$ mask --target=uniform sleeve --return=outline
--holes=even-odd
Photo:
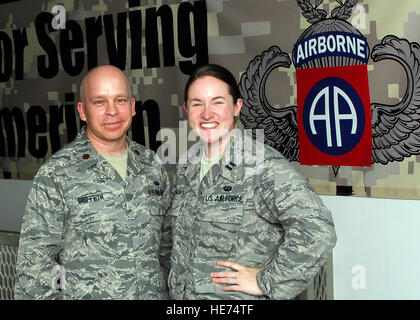
[[[53,269],[57,270],[59,263],[59,254],[62,247],[64,212],[62,198],[52,179],[46,176],[37,175],[35,179],[27,202],[21,231],[16,270],[15,295],[15,299],[62,299],[61,291],[54,288],[53,281],[57,276],[57,271],[53,272]]]
[[[284,232],[284,238],[279,245],[277,253],[270,262],[257,276],[257,283],[261,290],[271,299],[293,299],[308,286],[319,270],[325,263],[336,242],[336,236],[331,213],[324,205],[322,201],[309,184],[285,159],[272,159],[267,161],[265,170],[258,185],[257,190],[260,201],[257,205],[259,214],[269,221],[278,225]]]
[[[165,283],[169,274],[170,266],[170,258],[172,246],[172,235],[171,222],[170,218],[168,214],[172,198],[171,193],[171,186],[165,169],[162,166],[162,172],[164,183],[165,189],[163,197],[164,205],[164,209],[165,213],[162,226],[161,240],[160,251],[160,262],[164,270],[165,276]]]

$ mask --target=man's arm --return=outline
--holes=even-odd
[[[35,177],[33,184],[26,206],[20,238],[16,270],[15,299],[58,299],[62,298],[61,291],[54,288],[53,281],[57,276],[57,272],[52,269],[60,264],[59,259],[59,254],[62,247],[62,241],[64,233],[64,214],[62,197],[57,187],[50,177],[40,174]]]

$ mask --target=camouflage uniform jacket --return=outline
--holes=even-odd
[[[279,152],[261,143],[264,153],[260,167],[255,171],[255,164],[246,164],[245,147],[240,153],[236,152],[238,144],[246,146],[234,136],[222,159],[212,167],[200,183],[200,163],[195,164],[187,163],[183,159],[178,165],[172,190],[173,198],[168,217],[172,222],[173,246],[171,256],[171,269],[168,281],[171,299],[292,299],[308,286],[328,257],[337,240],[331,214],[308,183]],[[210,272],[227,270],[215,264],[218,260],[233,261],[248,267],[264,269],[257,274],[257,283],[265,295],[258,297],[239,292],[226,292],[219,289],[224,285],[212,283]],[[199,143],[189,150],[189,154],[197,154]],[[256,146],[255,141],[248,145]]]
[[[18,254],[15,299],[167,299],[166,272],[160,263],[160,244],[162,222],[169,202],[170,190],[166,171],[152,151],[128,139],[127,177],[124,182],[116,171],[93,147],[83,128],[75,140],[50,157],[37,173],[26,206]],[[65,271],[65,277],[60,280],[60,285],[53,284],[53,280],[58,278],[58,267]],[[168,270],[169,260],[165,266]]]

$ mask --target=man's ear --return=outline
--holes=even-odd
[[[82,102],[78,102],[77,104],[77,108],[79,113],[79,116],[81,120],[86,121],[86,116],[84,110],[84,106]]]
[[[131,115],[134,116],[136,114],[135,105],[135,99],[133,96],[130,101],[131,105],[132,111]]]
[[[183,102],[183,106],[182,104],[184,111],[185,109],[185,113],[186,111],[188,114],[186,102]]]

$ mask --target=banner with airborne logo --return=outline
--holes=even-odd
[[[300,161],[301,165],[324,165],[371,166],[372,141],[369,88],[367,68],[367,63],[369,52],[366,38],[361,35],[351,24],[342,19],[320,19],[305,31],[294,46],[293,55],[293,61],[296,68],[297,90],[297,107],[298,127]]]

